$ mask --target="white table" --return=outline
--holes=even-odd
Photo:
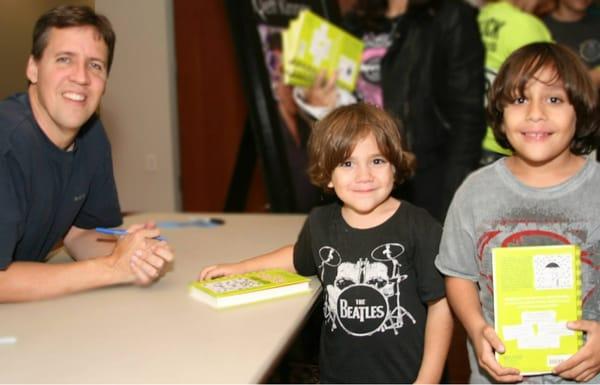
[[[17,343],[10,345],[0,345],[0,383],[254,383],[264,380],[307,317],[320,292],[319,282],[313,278],[310,293],[226,310],[216,310],[189,297],[186,286],[204,266],[219,262],[231,262],[268,251],[295,241],[304,219],[301,215],[214,214],[225,221],[225,225],[213,228],[182,228],[162,231],[176,251],[174,270],[148,289],[131,286],[111,287],[40,302],[0,305],[0,336],[17,336]],[[140,222],[151,217],[157,220],[183,220],[202,216],[191,214],[153,214],[126,218],[126,223]]]

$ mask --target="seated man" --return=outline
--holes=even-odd
[[[13,95],[0,104],[0,302],[12,302],[42,299],[109,285],[128,283],[148,285],[164,274],[173,255],[167,244],[155,239],[160,232],[150,223],[128,227],[128,233],[116,242],[100,242],[94,228],[98,226],[114,227],[122,223],[113,173],[110,145],[101,122],[96,114],[111,65],[115,41],[115,36],[109,21],[88,7],[74,6],[60,6],[42,15],[35,25],[32,48],[26,70],[29,85],[27,93]],[[62,239],[68,252],[77,262],[61,264],[40,263]]]

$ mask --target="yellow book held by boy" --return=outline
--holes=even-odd
[[[508,247],[494,248],[492,252],[495,323],[495,330],[505,347],[505,353],[496,355],[499,363],[505,367],[518,368],[523,375],[550,373],[553,367],[564,361],[579,350],[583,341],[582,332],[567,329],[566,322],[581,319],[581,293],[580,248],[575,245],[558,245],[552,246]]]
[[[216,308],[223,308],[272,299],[310,291],[309,283],[310,279],[306,277],[280,269],[269,269],[261,271],[223,277],[207,280],[192,282],[189,286],[191,296]]]
[[[284,71],[284,82],[291,85],[306,86],[311,85],[320,72],[325,70],[327,77],[337,73],[337,85],[350,91],[354,90],[359,72],[364,43],[352,35],[308,10],[301,11],[297,18],[291,21],[288,28],[282,32],[282,40]]]

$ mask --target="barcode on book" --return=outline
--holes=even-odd
[[[561,363],[571,357],[571,355],[549,355],[547,358],[547,364],[549,367],[553,367]]]

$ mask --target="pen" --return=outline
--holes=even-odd
[[[156,223],[157,227],[162,228],[173,228],[196,227],[214,227],[222,225],[226,222],[220,218],[209,217],[204,218],[193,218],[188,220],[180,221],[161,221]]]
[[[124,229],[113,229],[101,227],[97,227],[95,230],[100,233],[105,234],[111,235],[115,235],[119,236],[128,234],[126,230]],[[167,240],[163,236],[160,236],[153,238],[160,241],[165,241]]]

